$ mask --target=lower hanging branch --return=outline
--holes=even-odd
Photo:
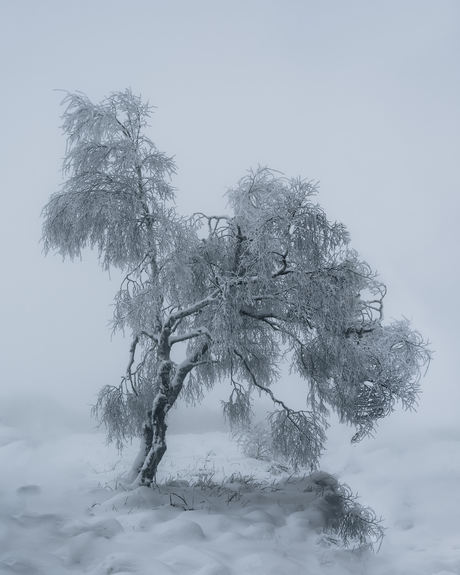
[[[303,465],[309,465],[313,471],[316,467],[326,440],[324,429],[326,424],[318,414],[301,410],[297,411],[291,409],[281,400],[275,397],[272,390],[261,384],[257,379],[244,357],[234,349],[235,355],[241,360],[255,388],[265,392],[280,409],[271,414],[269,418],[271,430],[273,448],[279,454],[287,458],[295,469]]]
[[[311,413],[303,411],[294,411],[288,408],[275,411],[269,417],[271,429],[272,443],[274,451],[279,455],[286,457],[291,465],[296,469],[307,464],[312,470],[316,469],[318,461],[321,455],[326,438],[323,427],[317,422]]]

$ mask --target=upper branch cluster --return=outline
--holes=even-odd
[[[164,227],[168,230],[170,215],[164,203],[174,197],[173,190],[167,179],[176,171],[172,159],[157,150],[154,145],[142,132],[152,109],[128,90],[124,93],[113,94],[101,103],[96,105],[91,103],[85,95],[68,93],[63,102],[67,106],[63,116],[63,130],[67,137],[67,150],[63,165],[63,173],[67,178],[60,192],[54,194],[44,209],[44,230],[45,250],[56,249],[64,256],[80,256],[82,249],[87,246],[98,249],[103,267],[115,266],[124,269],[127,263],[131,265],[140,263],[149,253],[155,256],[155,242],[159,241]]]

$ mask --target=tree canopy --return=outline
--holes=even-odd
[[[145,132],[151,108],[129,90],[113,94],[96,106],[83,94],[66,94],[63,130],[68,139],[63,168],[66,179],[61,190],[53,195],[43,211],[44,251],[54,250],[73,259],[86,247],[97,248],[102,268],[118,267],[125,277],[116,296],[113,327],[131,334],[128,367],[119,384],[102,388],[94,411],[108,429],[108,437],[121,447],[132,436],[142,437],[140,453],[133,467],[132,481],[150,485],[166,448],[166,415],[179,396],[198,401],[205,390],[226,379],[233,388],[223,410],[233,427],[250,425],[254,391],[269,395],[275,407],[269,418],[274,447],[295,465],[316,466],[326,438],[327,418],[331,410],[338,414],[341,421],[356,427],[355,442],[373,431],[378,420],[392,412],[397,402],[410,409],[416,403],[422,369],[431,357],[426,343],[405,319],[388,323],[383,321],[383,301],[386,289],[366,262],[349,246],[350,237],[343,224],[329,222],[322,208],[314,201],[318,189],[308,180],[286,178],[267,167],[251,171],[227,192],[228,214],[194,214],[186,220],[176,213],[170,177],[177,171],[173,159],[158,151]],[[281,366],[287,362],[293,375],[305,381],[305,406],[289,406],[273,394],[272,385],[281,378]],[[176,345],[183,353],[182,361],[172,361],[171,352]]]

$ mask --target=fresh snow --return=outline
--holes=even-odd
[[[226,432],[214,431],[198,434],[170,433],[167,452],[161,466],[157,488],[126,490],[121,483],[136,454],[137,446],[129,446],[121,457],[112,446],[105,446],[105,436],[60,407],[34,401],[14,413],[4,404],[0,410],[0,575],[130,574],[149,575],[337,575],[360,574],[385,575],[460,575],[460,491],[459,428],[423,428],[421,424],[409,431],[400,424],[383,428],[382,435],[352,447],[348,442],[349,429],[332,426],[328,449],[322,459],[324,472],[332,473],[361,496],[360,503],[371,506],[384,520],[386,536],[378,554],[365,549],[345,550],[334,545],[322,531],[328,519],[323,499],[314,488],[320,474],[289,476],[280,466],[244,457]]]

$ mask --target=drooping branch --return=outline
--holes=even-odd
[[[233,388],[228,401],[221,401],[224,416],[229,422],[232,430],[236,429],[240,430],[245,428],[249,428],[253,415],[250,392],[239,382],[235,379],[233,362],[231,359],[230,376],[230,381]]]
[[[283,455],[288,457],[295,467],[309,462],[311,467],[315,467],[322,450],[325,439],[323,427],[317,423],[318,415],[313,412],[308,412],[304,410],[293,410],[273,394],[272,390],[268,388],[259,382],[244,357],[235,349],[234,354],[241,360],[250,378],[252,384],[258,389],[265,392],[272,399],[273,403],[281,406],[282,410],[277,410],[270,415],[274,444]],[[292,438],[292,432],[298,434],[297,440]],[[322,425],[327,426],[324,420],[320,417]]]
[[[257,381],[257,379],[248,364],[246,360],[237,350],[233,350],[235,355],[240,359],[244,366],[250,378],[253,385],[258,389],[265,392],[272,399],[273,403],[281,405],[286,411],[292,411],[283,401],[276,398],[273,393],[272,390],[264,386]]]

